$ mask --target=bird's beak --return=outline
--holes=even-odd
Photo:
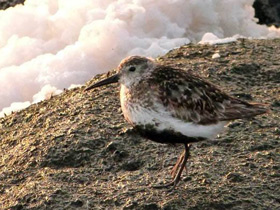
[[[94,88],[109,84],[118,82],[119,78],[119,74],[116,74],[112,76],[98,82],[86,88],[85,87],[85,91],[87,91]]]

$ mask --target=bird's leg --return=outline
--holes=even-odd
[[[171,191],[175,188],[177,184],[180,180],[183,169],[186,168],[186,164],[189,157],[189,152],[190,146],[188,144],[184,144],[185,148],[184,157],[181,164],[180,165],[179,167],[178,165],[179,170],[177,169],[178,171],[176,175],[175,176],[175,177],[172,182],[173,182],[173,185],[171,189],[169,190]]]
[[[173,187],[168,191],[172,191],[175,188],[177,184],[180,180],[181,175],[183,170],[184,169],[189,156],[189,152],[190,146],[187,144],[185,144],[185,150],[181,156],[178,160],[175,166],[175,170],[172,169],[173,172],[174,170],[174,174],[176,173],[175,177],[174,177],[173,181],[165,185],[153,186],[155,188],[165,188],[171,186]]]
[[[178,171],[179,167],[182,163],[183,159],[184,161],[184,155],[185,157],[186,150],[184,150],[178,159],[176,163],[172,169],[170,173],[172,175],[173,179],[174,179]],[[186,165],[184,167],[187,174],[187,169]],[[191,148],[191,145],[188,145],[189,149]]]
[[[185,149],[178,159],[176,163],[172,169],[170,173],[173,178],[174,179],[178,171],[180,165],[181,165],[185,155]]]

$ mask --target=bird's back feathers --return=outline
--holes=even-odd
[[[211,83],[203,79],[188,72],[170,67],[163,66],[159,66],[153,71],[149,80],[150,86],[154,88],[155,94],[161,101],[164,106],[171,112],[173,116],[178,118],[187,122],[193,122],[199,124],[211,124],[216,123],[219,121],[227,121],[236,119],[252,117],[267,112],[267,108],[261,104],[252,104],[230,96]]]

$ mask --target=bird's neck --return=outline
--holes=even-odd
[[[146,85],[141,83],[141,85],[131,88],[129,88],[122,84],[121,86],[120,93],[120,98],[122,111],[124,116],[126,120],[132,124],[132,125],[137,122],[137,117],[138,117],[136,113],[143,109],[149,109],[153,106],[154,102],[154,97],[152,97],[151,92],[146,90],[146,88],[141,86],[145,86]]]

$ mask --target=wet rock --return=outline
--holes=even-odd
[[[0,7],[1,11],[3,8],[3,10],[8,8],[11,7],[12,7],[18,4],[23,4],[25,0],[1,0],[0,3]]]
[[[230,71],[235,74],[244,75],[249,75],[256,74],[256,73],[260,68],[260,66],[258,64],[254,63],[241,63],[243,64],[238,64],[232,67]]]
[[[78,207],[82,207],[83,205],[83,201],[82,201],[78,199],[76,200],[71,202],[71,206],[78,208]]]
[[[11,210],[20,210],[24,209],[24,206],[21,204],[17,204],[8,208]]]
[[[271,106],[274,107],[280,107],[280,100],[276,100],[272,102]]]
[[[124,207],[134,209],[146,208],[179,209],[277,209],[280,203],[275,199],[280,194],[276,184],[279,174],[279,103],[279,89],[277,81],[274,77],[278,75],[280,55],[280,39],[270,40],[243,40],[232,43],[204,46],[192,44],[170,51],[168,55],[161,57],[160,62],[189,70],[203,77],[209,75],[208,80],[216,84],[229,93],[247,93],[248,88],[255,101],[273,105],[270,113],[257,117],[252,121],[241,120],[233,122],[232,127],[215,139],[194,144],[191,149],[191,157],[183,174],[189,181],[181,181],[172,193],[168,193],[164,190],[156,190],[148,187],[154,183],[168,183],[171,179],[169,172],[182,150],[182,146],[173,147],[152,142],[131,133],[122,133],[123,128],[129,127],[119,112],[119,94],[117,85],[99,88],[89,93],[84,93],[82,87],[66,91],[58,96],[31,106],[26,109],[0,119],[0,152],[1,156],[0,167],[0,196],[1,210],[21,204],[26,209],[120,209]],[[261,68],[248,71],[245,75],[239,68],[235,74],[229,70],[234,66],[243,68],[243,64],[257,63]],[[209,62],[209,58],[218,50],[221,56],[221,61]],[[189,54],[192,59],[183,58]],[[224,80],[221,75],[228,77]],[[251,181],[247,186],[246,180]],[[241,169],[236,172],[228,172]]]
[[[252,151],[261,151],[270,150],[274,148],[274,146],[267,143],[264,143],[264,144],[252,146],[249,150]]]
[[[276,135],[280,135],[280,128],[276,128],[275,127],[274,132]]]
[[[129,156],[129,155],[126,151],[122,151],[116,150],[116,152],[115,150],[112,156],[112,157],[114,160],[115,161],[120,161]]]
[[[202,184],[207,185],[212,183],[211,179],[203,179],[201,182]]]
[[[135,201],[133,201],[129,200],[125,205],[123,208],[123,210],[133,210],[137,208],[138,207],[138,203]]]
[[[167,202],[164,204],[163,203],[162,209],[165,210],[179,210],[180,209],[177,204],[177,203],[181,202],[175,199],[173,200],[171,200]]]
[[[280,27],[280,2],[277,0],[255,0],[253,6],[255,9],[255,17],[257,17],[259,21],[260,24],[273,25]]]
[[[131,160],[127,162],[122,165],[122,169],[128,171],[133,171],[137,170],[143,165],[141,161],[137,160],[133,161],[135,160]]]
[[[230,172],[230,173],[226,175],[226,179],[230,181],[231,182],[242,182],[244,179],[244,177],[239,173]]]
[[[60,151],[61,152],[56,151],[53,153],[48,154],[45,161],[41,162],[41,166],[47,167],[46,166],[64,167],[73,166],[71,167],[76,167],[80,166],[84,164],[84,162],[89,160],[91,155],[93,152],[90,150],[85,151],[73,149],[71,148],[72,149],[67,149]]]
[[[111,143],[107,144],[106,148],[106,152],[107,151],[113,152],[117,150],[119,144],[116,142],[109,142]]]
[[[148,203],[150,204],[146,204],[139,206],[139,210],[157,210],[162,209],[155,203]]]

